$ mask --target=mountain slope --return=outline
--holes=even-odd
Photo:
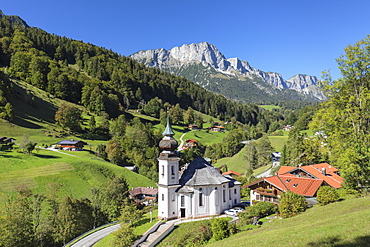
[[[130,56],[132,58],[150,67],[154,67],[186,78],[197,83],[210,91],[221,94],[231,99],[247,102],[258,102],[265,101],[294,100],[306,100],[311,101],[324,100],[324,95],[318,90],[318,79],[314,76],[308,76],[299,74],[285,81],[280,74],[272,72],[265,72],[252,67],[248,62],[235,58],[226,59],[224,55],[213,45],[206,42],[197,44],[186,44],[180,47],[175,47],[170,50],[158,49],[140,51]]]

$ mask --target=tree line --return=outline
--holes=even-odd
[[[44,193],[39,193],[33,192],[24,185],[20,185],[16,188],[14,193],[6,195],[1,194],[0,207],[0,246],[63,246],[69,241],[83,233],[101,225],[111,222],[117,221],[128,204],[128,186],[123,178],[115,177],[102,187],[91,189],[91,199],[83,198],[79,199],[68,196],[61,197],[59,193],[63,186],[57,183],[52,183],[48,184]]]
[[[1,18],[0,23],[0,66],[9,68],[8,72],[11,77],[23,80],[59,98],[75,103],[80,103],[93,113],[98,114],[106,111],[110,117],[117,117],[130,107],[136,107],[143,102],[147,102],[156,97],[173,105],[179,103],[182,110],[190,106],[194,109],[220,119],[227,119],[234,117],[240,122],[255,125],[263,118],[260,108],[252,104],[248,105],[233,102],[220,95],[216,95],[207,91],[194,83],[187,80],[153,68],[148,68],[130,58],[122,56],[110,50],[95,46],[91,44],[51,34],[37,28],[23,28],[19,26],[12,26],[6,18]]]

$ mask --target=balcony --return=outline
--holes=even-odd
[[[282,194],[281,193],[279,190],[273,189],[259,188],[258,187],[255,191],[261,195],[263,195],[275,197],[278,195]]]

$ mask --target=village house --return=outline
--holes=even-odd
[[[141,202],[148,203],[152,203],[156,201],[157,200],[158,190],[157,188],[149,187],[136,187],[129,191],[129,194],[130,198],[136,201]]]
[[[293,128],[295,127],[292,125],[285,125],[287,126],[283,126],[282,129],[285,131],[289,131]]]
[[[190,130],[198,130],[199,129],[198,125],[194,124],[189,124],[188,127]]]
[[[217,132],[224,132],[225,130],[225,128],[221,126],[213,126],[209,128],[210,131]]]
[[[185,150],[189,148],[195,147],[197,145],[197,141],[193,139],[189,139],[187,140],[186,140],[184,145],[183,146],[183,150]]]
[[[340,177],[337,169],[326,163],[319,163],[321,164],[308,165],[296,167],[282,166],[277,173],[277,175],[260,179],[242,187],[245,188],[250,188],[250,196],[251,202],[256,201],[266,201],[278,204],[279,202],[278,198],[281,193],[290,191],[304,196],[306,200],[311,202],[316,196],[318,189],[322,186],[327,185],[337,189],[342,187],[343,178]]]
[[[203,217],[221,214],[224,210],[228,209],[240,202],[240,186],[242,184],[229,176],[223,176],[219,171],[203,158],[199,157],[195,159],[189,164],[185,166],[179,172],[179,161],[180,159],[175,151],[178,145],[176,140],[173,137],[174,133],[171,128],[168,119],[166,128],[163,134],[164,136],[159,145],[162,151],[158,158],[159,164],[158,199],[158,217],[164,219],[187,218],[194,218]]]
[[[231,170],[229,171],[224,172],[221,174],[225,176],[228,175],[232,177],[236,176],[240,176],[241,174]]]
[[[57,146],[64,150],[71,151],[76,151],[83,150],[85,144],[86,146],[87,144],[87,143],[80,140],[76,140],[70,139],[72,140],[64,140],[57,143]]]

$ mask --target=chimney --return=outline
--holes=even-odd
[[[326,175],[326,168],[322,168],[322,173],[325,177]]]

